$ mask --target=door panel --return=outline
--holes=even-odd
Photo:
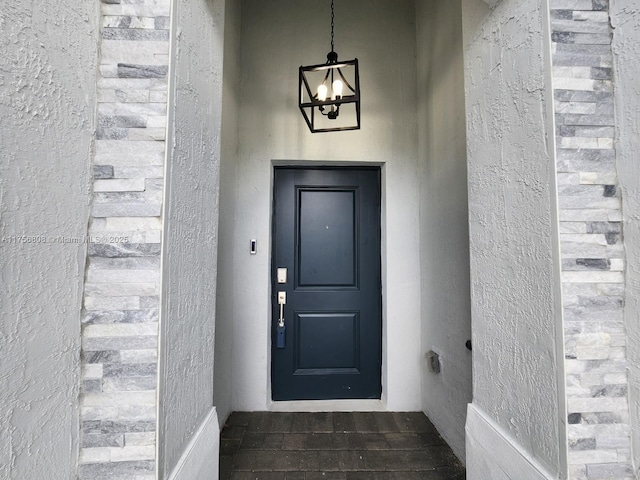
[[[273,255],[272,275],[273,309],[272,334],[272,395],[274,400],[358,398],[381,398],[381,294],[380,271],[380,174],[378,168],[276,168],[274,176]],[[286,328],[284,348],[278,348],[277,340],[279,315],[278,292],[286,292],[286,303],[283,310]],[[287,283],[277,283],[277,268],[287,268]]]
[[[355,241],[355,217],[357,205],[356,191],[329,190],[321,191],[300,188],[299,229],[299,286],[354,286],[356,269],[357,247]]]
[[[359,331],[358,312],[344,312],[342,313],[296,313],[296,326],[297,338],[294,346],[296,359],[294,374],[309,374],[314,369],[316,374],[323,370],[325,374],[338,373],[339,369],[346,373],[358,373],[359,368]],[[324,334],[328,330],[332,335]]]

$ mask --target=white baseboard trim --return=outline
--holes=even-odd
[[[185,449],[183,454],[168,478],[170,480],[217,480],[219,475],[219,446],[220,430],[215,407],[213,406]]]
[[[535,459],[521,448],[502,427],[497,424],[475,404],[469,404],[467,412],[466,429],[466,462],[467,480],[554,480],[559,477],[552,474]]]

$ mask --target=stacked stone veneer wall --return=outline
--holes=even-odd
[[[88,251],[82,332],[81,443],[79,477],[88,479],[155,478],[156,407],[160,276],[161,219],[167,100],[167,86],[169,55],[169,0],[101,0],[100,72],[98,78],[96,150],[94,160],[93,198],[89,234],[93,239]]]
[[[607,0],[550,0],[557,149],[557,171],[559,203],[566,360],[569,456],[570,479],[633,478],[630,456],[630,437],[625,327],[623,318],[624,290],[624,260],[621,204],[617,178],[614,145],[614,113],[611,35]]]

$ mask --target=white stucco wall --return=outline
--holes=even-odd
[[[417,35],[419,155],[420,161],[420,206],[422,334],[422,353],[432,350],[440,355],[442,371],[437,375],[428,371],[424,359],[422,369],[422,387],[423,409],[458,456],[464,460],[466,405],[471,402],[471,353],[465,346],[465,342],[471,339],[471,326],[469,280],[469,244],[464,86],[464,70],[462,44],[461,4],[458,0],[416,1]]]
[[[215,356],[214,387],[214,403],[217,409],[220,425],[224,422],[233,408],[232,397],[233,374],[234,370],[232,359],[233,317],[233,297],[229,286],[233,285],[235,276],[233,257],[230,253],[234,250],[234,232],[232,227],[224,228],[233,225],[236,211],[235,204],[237,177],[238,123],[238,113],[240,98],[240,60],[241,2],[234,0],[226,0],[225,16],[222,115],[222,132],[220,172],[220,226],[218,239],[218,277]]]
[[[297,107],[298,67],[303,64],[323,63],[330,48],[330,4],[313,0],[279,0],[270,2],[267,9],[262,1],[248,0],[244,3],[242,26],[242,72],[235,216],[222,218],[221,229],[234,231],[232,250],[220,254],[231,255],[234,272],[232,283],[218,283],[219,295],[233,299],[218,315],[233,320],[233,407],[239,410],[265,410],[270,402],[270,241],[272,161],[362,162],[383,164],[383,202],[384,348],[383,394],[390,410],[420,410],[420,370],[424,366],[420,349],[420,266],[418,260],[418,198],[415,53],[415,14],[413,1],[355,0],[336,4],[336,50],[344,60],[358,56],[361,66],[362,130],[327,134],[310,134]],[[258,240],[258,255],[249,255],[249,241],[252,237]]]
[[[80,356],[80,318],[86,251],[86,236],[89,214],[91,163],[93,144],[97,62],[98,6],[95,2],[62,1],[53,3],[24,1],[0,3],[0,203],[0,250],[2,283],[0,337],[0,479],[67,479],[75,477],[78,448]],[[72,242],[63,243],[61,236]]]
[[[218,205],[221,119],[224,1],[192,0],[175,1],[172,16],[172,58],[169,109],[168,153],[166,169],[162,280],[159,416],[159,478],[165,478],[174,468],[180,458],[190,454],[186,449],[197,430],[210,432],[216,429],[199,427],[212,416],[217,255]],[[217,434],[201,440],[210,443],[210,455],[218,455],[215,446]]]
[[[558,383],[562,376],[562,360],[557,353],[562,340],[555,329],[560,321],[557,299],[559,295],[556,218],[555,214],[553,120],[547,108],[552,99],[550,79],[546,73],[550,53],[546,2],[505,0],[490,9],[481,0],[463,0],[463,9],[469,198],[473,348],[474,412],[479,412],[496,425],[500,434],[521,453],[553,475],[560,474],[561,444]],[[474,478],[474,463],[482,447],[474,427],[489,422],[468,423],[467,453],[469,478]],[[505,460],[497,451],[488,451],[496,457],[482,457],[498,471]],[[539,478],[539,472],[523,472],[521,478]]]
[[[632,431],[633,450],[632,455],[636,476],[640,475],[640,298],[638,294],[640,287],[640,117],[640,86],[637,81],[640,76],[640,12],[634,0],[612,0],[610,4],[611,24],[614,29],[613,40],[615,95],[617,136],[615,144],[616,149],[618,176],[622,191],[623,213],[623,230],[626,258],[626,288],[624,317],[627,331],[627,351],[629,366],[629,397]]]

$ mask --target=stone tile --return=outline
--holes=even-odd
[[[240,426],[247,427],[252,416],[252,413],[248,412],[232,412],[226,421],[225,425],[232,426]]]
[[[363,433],[367,432],[370,433],[374,432],[378,432],[377,424],[374,417],[373,412],[354,412],[353,417],[357,433],[358,432]]]
[[[234,455],[222,455],[221,453],[219,460],[219,480],[230,480],[233,470]],[[248,472],[237,472],[235,473],[244,474]]]
[[[224,427],[221,433],[221,437],[224,441],[224,439],[236,439],[241,440],[245,434],[248,428],[241,426],[233,425],[229,425]]]
[[[252,472],[247,472],[235,471],[227,478],[231,480],[284,480],[286,476],[285,472],[258,471]]]
[[[247,431],[251,433],[264,433],[268,432],[271,425],[272,418],[269,412],[255,412],[251,416],[249,423],[247,427]]]
[[[384,434],[380,433],[358,433],[356,434],[351,434],[347,435],[347,445],[350,450],[380,450],[389,449],[390,447]]]
[[[138,167],[132,167],[121,166],[117,167],[112,167],[113,171],[113,178],[153,178],[162,179],[164,175],[164,170],[161,166]],[[609,181],[604,183],[610,183]]]
[[[160,30],[169,30],[170,26],[170,17],[168,16],[157,16],[154,20],[154,28]]]
[[[296,473],[290,472],[285,475],[285,480],[295,480],[299,478],[304,478],[304,480],[346,480],[348,477],[348,473],[342,472],[312,472]],[[301,473],[304,477],[299,476]]]
[[[347,472],[346,475],[347,480],[421,480],[424,478],[421,472],[403,472],[373,471],[368,471],[366,472]],[[437,479],[441,477],[433,477]]]
[[[140,308],[143,309],[147,309],[156,307],[161,304],[160,303],[160,296],[158,295],[148,295],[144,296],[140,296],[139,298],[140,302]]]
[[[220,456],[231,456],[236,454],[239,449],[242,440],[240,439],[226,438],[222,438],[220,444]]]
[[[567,259],[563,260],[562,265],[563,271],[570,270],[609,270],[611,265],[611,259],[577,258],[575,259]]]
[[[130,432],[124,434],[125,440],[125,445],[130,446],[146,446],[155,445],[155,432]]]
[[[166,16],[170,15],[170,3],[166,2],[126,3],[118,1],[117,4],[110,5],[111,2],[104,2],[101,8],[102,15],[123,15],[149,17]]]
[[[370,470],[367,467],[365,457],[366,452],[348,450],[346,451],[330,452],[319,452],[320,466],[321,469],[330,470],[335,470],[343,472],[348,471]],[[328,453],[332,455],[327,456]]]
[[[166,128],[146,128],[142,129],[127,129],[127,139],[130,141],[144,141],[148,140],[161,141],[165,140],[166,136]]]
[[[326,433],[312,433],[304,435],[304,448],[308,450],[327,450],[336,449],[336,445],[335,438],[342,439],[337,441],[343,446],[348,446],[347,437],[345,434]]]
[[[248,449],[259,450],[257,449],[270,450],[279,450],[283,448],[284,434],[260,433],[261,434],[253,433],[247,433],[243,436],[240,448],[244,450]]]
[[[85,311],[82,320],[82,324],[100,324],[123,323],[157,323],[159,318],[158,308],[150,308],[152,309],[136,310],[99,310]]]
[[[276,456],[276,461],[273,469],[279,471],[290,471],[294,472],[307,471],[317,471],[319,468],[319,451],[297,451],[279,452]]]
[[[94,192],[132,192],[134,191],[141,192],[145,190],[145,183],[144,178],[137,178],[133,179],[116,179],[94,180]]]
[[[93,175],[94,179],[108,179],[113,178],[114,174],[114,167],[110,165],[93,165]]]
[[[138,350],[122,350],[120,353],[120,363],[157,363],[158,359],[158,351],[149,347],[148,349]]]
[[[160,274],[159,270],[137,269],[92,269],[89,267],[87,278],[87,282],[92,283],[109,283],[113,282],[120,283],[151,283],[158,282],[160,278]],[[118,304],[116,300],[116,304],[112,306],[114,310],[128,310],[132,308],[123,308],[122,303]],[[98,306],[95,310],[101,310]]]
[[[123,433],[111,434],[91,433],[93,434],[85,434],[81,435],[81,448],[110,447],[122,447],[125,443]]]
[[[283,450],[302,450],[306,448],[306,438],[308,434],[298,433],[293,433],[291,434],[284,434],[283,441]]]
[[[85,394],[88,393],[97,393],[102,391],[102,379],[83,379],[81,382],[81,393]]]
[[[618,458],[616,450],[585,450],[581,451],[574,451],[570,453],[569,460],[569,464],[579,464],[602,463],[616,463]]]
[[[299,413],[293,414],[291,429],[291,433],[297,433],[332,432],[333,430],[332,412],[312,412],[310,413]]]
[[[102,391],[107,392],[140,391],[145,391],[157,389],[157,378],[153,375],[148,376],[140,377],[112,378],[104,378],[102,384]]]
[[[112,363],[120,361],[120,351],[116,350],[107,350],[103,351],[83,351],[81,357],[83,361],[88,364],[103,363]]]
[[[403,432],[420,433],[431,433],[438,434],[434,426],[422,412],[394,412],[393,414],[395,421],[399,428],[399,431]]]
[[[109,324],[87,324],[83,326],[83,336],[87,339],[95,337],[140,337],[157,335],[158,331],[158,323],[111,323]]]
[[[333,412],[333,430],[336,432],[355,432],[356,428],[354,418],[352,412]]]
[[[157,348],[158,342],[157,335],[140,337],[136,336],[128,337],[105,337],[83,338],[82,343],[83,349],[86,351],[103,350],[136,350]]]
[[[168,30],[151,30],[135,28],[112,28],[108,27],[102,29],[102,36],[103,40],[116,40],[139,41],[169,41],[169,34]]]
[[[427,445],[434,444],[429,442],[424,442],[425,438],[423,436],[413,433],[386,433],[385,436],[389,449],[396,450],[403,450],[418,449],[425,448]],[[432,436],[426,436],[430,438]]]
[[[143,217],[152,216],[157,216],[161,214],[161,204],[130,203],[116,204],[106,204],[93,204],[92,209],[92,215],[95,217],[139,216]]]
[[[395,421],[392,413],[388,412],[373,412],[374,420],[377,426],[377,431],[383,433],[398,432],[399,429]]]
[[[153,460],[143,460],[141,461],[126,461],[107,463],[103,463],[83,464],[79,466],[79,473],[82,478],[114,478],[121,475],[134,475],[146,473],[154,471],[155,463]]]
[[[367,470],[409,471],[430,470],[435,469],[436,464],[430,456],[414,451],[386,451],[372,452],[360,452],[365,459]]]
[[[145,308],[142,304],[141,297],[157,294],[159,289],[159,285],[154,283],[85,283],[85,297],[120,297],[133,296],[138,297],[138,307],[128,310],[137,310]],[[118,310],[124,309],[124,305],[119,305]],[[100,308],[99,311],[104,311],[104,308]],[[88,311],[90,308],[86,307]]]
[[[113,392],[98,394],[83,395],[83,408],[94,407],[105,407],[109,408],[122,407],[133,405],[138,406],[148,406],[153,407],[156,403],[156,395],[154,391],[145,391],[141,392]]]
[[[573,451],[578,450],[594,450],[596,447],[596,438],[587,438],[585,439],[573,439],[569,440],[569,449]]]
[[[587,478],[590,479],[630,478],[634,477],[633,467],[629,464],[614,464],[604,463],[602,464],[587,464],[586,468],[587,470]]]
[[[147,124],[147,120],[146,117],[139,115],[98,115],[98,126],[106,128],[112,128],[116,127],[125,128],[146,128]]]
[[[87,310],[121,309],[134,310],[140,308],[140,298],[137,296],[91,296],[85,295],[84,304],[84,308]]]
[[[466,474],[463,468],[459,466],[445,467],[439,467],[434,471],[421,472],[421,480],[466,480]]]
[[[118,64],[118,68],[117,72],[119,78],[163,78],[167,76],[168,70],[168,66],[160,65],[145,65],[123,64]]]
[[[274,451],[246,451],[240,450],[235,456],[233,466],[234,470],[245,471],[263,470],[264,471],[273,471],[276,464],[276,459],[277,453]]]
[[[592,10],[592,0],[551,0],[550,5],[551,10]]]
[[[595,387],[591,389],[591,398],[604,397],[625,397],[628,393],[628,387],[625,385],[600,385],[602,386]]]
[[[105,16],[102,17],[102,26],[105,28],[141,28],[145,29],[154,28],[154,19],[147,17],[123,16]]]

